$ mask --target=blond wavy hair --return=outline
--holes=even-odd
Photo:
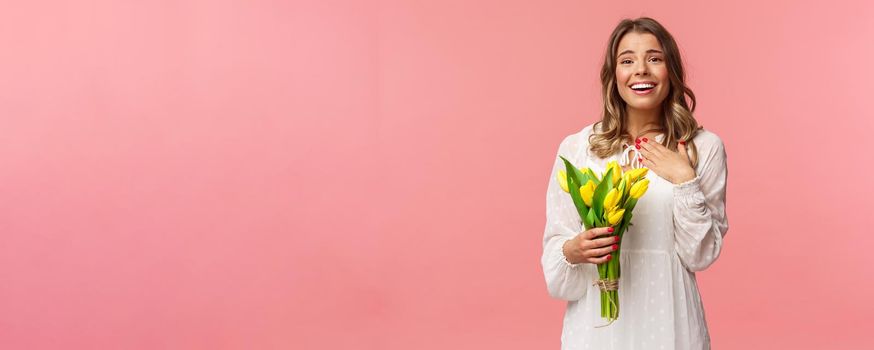
[[[662,105],[663,117],[660,123],[665,136],[661,144],[672,151],[677,151],[677,142],[685,140],[693,168],[697,168],[698,158],[697,148],[692,140],[700,128],[693,114],[696,102],[695,95],[685,82],[685,73],[679,50],[672,36],[661,24],[649,17],[641,17],[636,19],[623,19],[614,30],[610,37],[601,72],[603,107],[602,119],[596,124],[600,124],[589,137],[590,151],[602,159],[622,150],[622,141],[632,142],[631,137],[625,129],[627,122],[626,104],[619,94],[615,75],[618,45],[623,36],[629,32],[650,33],[658,39],[664,53],[670,82],[670,90]],[[687,95],[691,103],[686,100]]]

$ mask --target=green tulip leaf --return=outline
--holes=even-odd
[[[624,207],[626,210],[626,212],[631,212],[634,208],[636,205],[638,201],[638,199],[633,198],[629,196],[629,197],[626,203],[625,203]]]
[[[612,187],[612,171],[608,172],[597,186],[594,193],[592,201],[592,208],[595,212],[595,216],[598,218],[602,218],[604,214],[603,202],[606,195]]]
[[[579,175],[579,170],[569,161],[560,155],[560,157],[564,163],[566,168],[568,184],[569,194],[570,194],[581,220],[587,216],[589,210],[582,198],[579,190],[581,186]]]
[[[593,210],[589,210],[584,222],[585,222],[587,230],[592,228],[595,227],[595,211]]]
[[[625,181],[621,180],[620,179],[620,183],[618,191],[622,194],[618,203],[618,207],[620,208],[624,208],[624,204],[630,196],[630,191],[627,195],[625,189],[627,187]]]
[[[582,186],[586,184],[588,180],[586,174],[581,171],[575,166],[574,165],[573,170],[574,175],[578,181],[581,187]]]
[[[626,211],[621,222],[621,228],[623,232],[624,232],[631,223],[631,220],[632,214],[630,211]]]

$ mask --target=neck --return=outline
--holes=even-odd
[[[633,137],[644,136],[640,133],[645,133],[647,130],[659,128],[663,127],[660,122],[661,118],[661,109],[644,110],[634,109],[629,107],[626,109],[627,119],[626,131]]]

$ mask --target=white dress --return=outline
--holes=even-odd
[[[657,350],[710,349],[710,339],[702,303],[698,290],[695,272],[706,269],[718,258],[728,226],[725,209],[727,172],[724,145],[720,138],[712,132],[703,129],[692,139],[700,152],[695,179],[675,185],[649,170],[647,176],[650,180],[649,189],[635,207],[632,220],[620,244],[621,275],[619,285],[620,315],[610,326],[595,328],[608,323],[600,315],[600,292],[593,283],[598,277],[596,265],[588,263],[570,264],[562,253],[563,244],[584,230],[569,194],[562,190],[556,180],[557,171],[566,169],[558,155],[562,155],[578,167],[589,167],[600,176],[611,159],[625,166],[621,154],[629,153],[637,159],[637,150],[632,146],[603,160],[589,152],[588,138],[595,124],[590,124],[578,132],[568,136],[561,142],[549,179],[546,200],[546,221],[541,262],[548,291],[551,297],[567,301],[561,338],[562,349],[634,349]],[[658,135],[655,141],[662,142],[664,135]]]

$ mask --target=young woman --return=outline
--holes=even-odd
[[[716,134],[699,126],[692,114],[695,108],[695,96],[686,84],[682,61],[675,41],[665,28],[653,19],[644,17],[620,22],[611,35],[601,73],[603,104],[602,119],[566,137],[560,144],[547,189],[547,216],[541,261],[548,290],[552,297],[568,301],[562,331],[562,349],[710,349],[710,338],[694,273],[707,268],[718,258],[728,226],[725,209],[727,172],[724,144]],[[598,174],[604,173],[610,161],[617,161],[624,170],[641,167],[648,168],[649,189],[634,209],[632,222],[621,241],[607,228],[584,229],[570,196],[561,189],[556,176],[565,165],[558,156],[563,156],[579,167],[588,167]],[[619,284],[620,317],[607,327],[597,327],[607,323],[600,315],[600,290],[594,283],[599,277],[596,266],[609,260],[621,244]]]

